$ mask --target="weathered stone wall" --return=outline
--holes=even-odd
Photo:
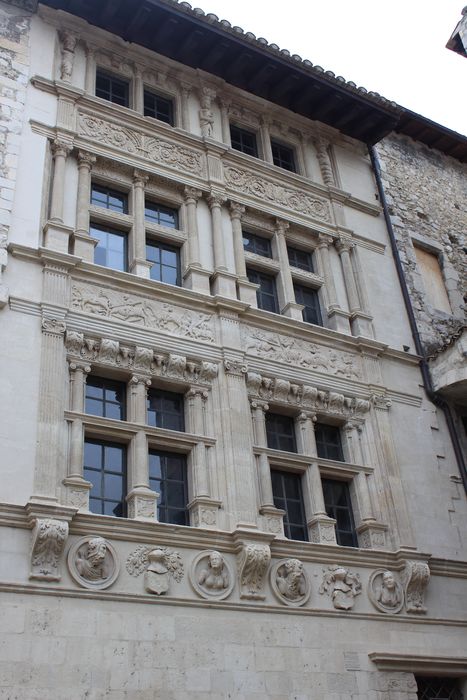
[[[29,69],[29,46],[30,12],[0,1],[0,173],[0,308],[7,302],[8,293],[2,282],[2,274],[7,262],[6,247],[14,198],[19,153]]]
[[[467,257],[465,253],[467,242],[467,166],[455,160],[408,138],[393,134],[377,145],[377,151],[381,162],[382,176],[396,237],[423,343],[428,354],[443,345],[459,328],[464,317],[464,302],[467,292]],[[417,266],[413,243],[414,241],[439,255],[445,284],[453,314],[448,314],[431,307],[425,299],[424,288]]]

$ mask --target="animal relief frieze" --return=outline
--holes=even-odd
[[[155,329],[173,335],[177,335],[206,342],[214,342],[214,332],[212,326],[212,316],[191,311],[160,302],[147,300],[146,298],[122,293],[108,289],[97,291],[94,286],[85,284],[74,284],[72,289],[71,309],[89,314]]]
[[[267,178],[258,176],[239,167],[226,167],[224,171],[226,183],[233,189],[242,193],[298,212],[305,215],[327,221],[331,220],[329,208],[327,202],[295,188],[282,186]]]
[[[201,177],[206,177],[206,166],[205,159],[203,154],[191,148],[183,147],[177,144],[159,137],[150,136],[138,130],[124,126],[84,113],[78,113],[78,134],[92,140],[123,152],[140,157],[165,167],[194,174]]]
[[[318,346],[318,345],[291,337],[264,331],[243,326],[243,337],[245,352],[251,355],[284,363],[292,366],[304,368],[343,377],[353,380],[358,380],[361,376],[361,366],[359,358],[354,357],[350,354]]]

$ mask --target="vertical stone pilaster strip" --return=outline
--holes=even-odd
[[[274,502],[271,475],[269,460],[266,454],[261,453],[258,458],[258,466],[261,496],[261,507],[274,507]],[[265,414],[270,407],[265,403],[253,402],[251,404],[254,434],[256,443],[259,447],[267,447],[267,438]]]
[[[351,241],[342,238],[335,242],[335,246],[341,260],[345,285],[346,288],[350,312],[355,313],[360,311],[360,304],[350,256],[350,251],[354,245]]]
[[[245,211],[245,207],[242,205],[235,202],[230,202],[230,212],[233,234],[233,242],[236,274],[243,280],[247,280],[243,240],[243,235],[242,231],[241,218]]]
[[[188,240],[188,265],[201,267],[197,219],[197,203],[202,194],[200,190],[195,189],[191,187],[186,187],[184,191],[185,197],[185,202],[187,214]]]
[[[211,211],[213,235],[213,242],[215,269],[217,271],[227,271],[225,260],[224,239],[222,229],[222,205],[225,201],[225,197],[218,194],[212,193],[208,198],[208,203]]]
[[[52,145],[52,149],[54,164],[54,169],[52,185],[50,212],[50,221],[59,223],[63,223],[64,192],[65,188],[65,179],[66,159],[71,150],[71,144],[56,139]]]

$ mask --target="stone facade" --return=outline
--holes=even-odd
[[[454,682],[458,699],[465,693],[466,551],[467,506],[444,417],[424,392],[383,216],[366,146],[328,125],[304,118],[212,75],[131,44],[74,16],[42,6],[32,15],[0,1],[0,11],[24,29],[17,51],[23,56],[25,108],[9,131],[25,145],[8,160],[16,178],[9,200],[8,263],[2,263],[8,294],[0,314],[5,343],[0,344],[1,389],[0,590],[2,601],[0,699],[145,700],[150,698],[227,700],[415,700],[427,674]],[[379,148],[395,213],[399,182],[391,172],[401,140],[393,136]],[[128,91],[122,105],[95,95],[97,70]],[[171,124],[146,113],[144,90],[172,105]],[[170,283],[157,278],[149,245],[172,255]],[[236,128],[256,137],[257,157],[242,151],[231,140]],[[273,143],[294,154],[294,173],[278,165]],[[448,260],[460,279],[462,271],[454,254]],[[399,194],[402,208],[411,209],[405,190]],[[451,235],[460,236],[460,223],[453,218]],[[406,167],[418,168],[414,155]],[[185,3],[176,11],[190,15]]]

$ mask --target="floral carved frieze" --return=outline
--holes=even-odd
[[[212,316],[191,311],[160,302],[150,301],[143,297],[121,293],[109,289],[97,291],[94,286],[85,284],[74,284],[72,288],[72,298],[71,305],[72,309],[89,314],[155,329],[171,334],[207,342],[214,342],[214,331],[212,325]]]
[[[291,337],[251,328],[243,327],[243,344],[245,353],[294,366],[343,377],[353,380],[361,378],[361,367],[359,358],[353,357],[351,354],[321,347],[314,344]]]
[[[191,148],[188,148],[162,138],[148,135],[142,131],[124,126],[84,113],[78,113],[78,133],[82,136],[128,154],[133,155],[175,170],[190,173],[200,177],[206,177],[206,165],[204,155]]]
[[[260,177],[242,168],[227,166],[224,170],[225,180],[229,187],[244,194],[293,210],[301,214],[326,221],[331,221],[329,206],[326,201],[310,195],[296,188],[286,187],[264,177]]]
[[[75,331],[67,331],[65,342],[70,361],[77,359],[127,369],[136,373],[140,372],[146,375],[153,375],[192,383],[209,385],[218,374],[218,364],[204,361],[200,362],[192,361],[182,355],[174,354],[162,354],[151,348],[137,346],[133,347],[122,344],[118,341],[104,338],[98,339],[87,337],[82,333]]]
[[[370,401],[348,396],[332,391],[322,391],[313,386],[298,384],[282,379],[265,377],[255,372],[248,372],[246,378],[248,393],[252,399],[258,398],[268,402],[276,402],[290,404],[299,408],[315,410],[321,413],[328,413],[361,420],[370,408]]]

